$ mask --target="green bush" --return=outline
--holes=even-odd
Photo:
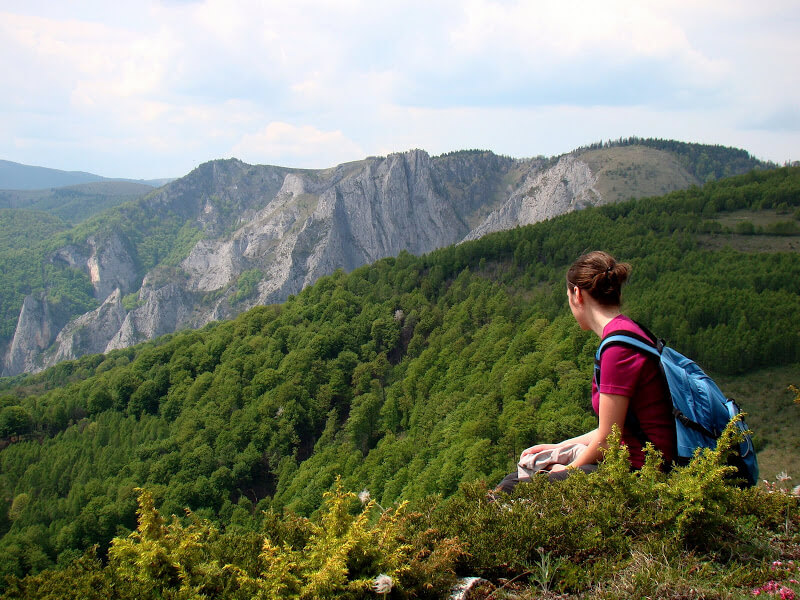
[[[464,485],[458,495],[429,509],[430,518],[424,524],[464,543],[468,552],[460,570],[495,580],[539,573],[544,557],[555,571],[553,580],[562,593],[579,593],[621,584],[614,574],[626,569],[635,571],[638,578],[644,570],[654,577],[653,588],[670,582],[665,577],[686,562],[714,562],[717,570],[729,564],[728,585],[756,585],[765,567],[780,554],[780,546],[772,543],[778,535],[789,535],[794,551],[799,549],[797,499],[756,488],[741,489],[730,481],[731,468],[725,464],[728,450],[738,434],[732,423],[723,435],[716,450],[699,450],[687,467],[674,467],[668,474],[659,469],[660,457],[650,448],[645,466],[638,472],[630,472],[626,448],[620,445],[618,431],[612,437],[601,468],[592,475],[577,471],[564,482],[553,483],[543,476],[519,485],[513,494],[492,502],[487,496],[487,488],[481,483]],[[654,565],[671,566],[658,575]]]
[[[167,522],[155,508],[151,493],[139,489],[138,527],[132,534],[113,540],[105,567],[91,551],[60,570],[20,579],[11,577],[3,599],[89,597],[182,599],[199,598],[251,599],[374,598],[376,577],[390,578],[392,598],[444,598],[460,575],[481,575],[501,586],[524,580],[522,595],[497,597],[528,598],[552,590],[582,598],[732,598],[748,596],[753,588],[775,578],[780,561],[800,551],[798,498],[760,488],[741,489],[730,481],[726,455],[739,434],[731,422],[715,450],[699,450],[689,465],[662,472],[658,453],[648,448],[646,465],[638,472],[630,472],[627,452],[615,429],[599,471],[590,475],[577,471],[563,482],[551,482],[544,475],[519,486],[512,495],[491,502],[482,483],[463,485],[460,492],[446,501],[437,496],[384,509],[364,493],[345,492],[338,477],[316,517],[310,519],[271,511],[261,514],[256,530],[231,526],[225,531],[188,511],[185,518]],[[790,586],[794,562],[780,566]]]

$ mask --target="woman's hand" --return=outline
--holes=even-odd
[[[545,450],[550,450],[559,447],[560,444],[538,444],[524,450],[521,454],[521,456],[525,456],[535,454]]]

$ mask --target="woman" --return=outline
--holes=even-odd
[[[612,427],[616,424],[622,432],[622,440],[628,449],[632,468],[639,469],[644,463],[643,445],[649,440],[663,455],[665,464],[671,464],[676,454],[675,427],[671,402],[662,379],[660,367],[656,358],[623,345],[610,345],[602,354],[600,368],[600,381],[592,383],[592,406],[598,417],[598,427],[590,432],[556,444],[538,444],[522,452],[521,461],[544,451],[558,451],[574,444],[581,444],[568,464],[554,464],[549,467],[550,479],[564,479],[570,466],[589,472],[596,469]],[[581,329],[594,331],[601,339],[613,331],[628,331],[652,339],[651,335],[621,312],[621,288],[629,276],[630,265],[618,262],[610,255],[600,250],[583,255],[576,260],[567,272],[567,292],[569,305],[573,315]],[[510,492],[519,481],[518,474],[513,472],[497,486],[496,491]]]

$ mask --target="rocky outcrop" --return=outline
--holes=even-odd
[[[108,297],[102,305],[95,310],[80,316],[70,321],[57,335],[51,351],[45,354],[42,366],[46,368],[64,360],[74,358],[81,355],[105,352],[109,339],[115,335],[125,321],[126,313],[121,302],[122,294],[118,287]]]
[[[69,245],[61,248],[54,252],[50,259],[54,263],[64,263],[71,268],[82,271],[88,275],[94,289],[94,297],[102,302],[118,288],[124,295],[136,289],[140,280],[135,260],[135,252],[129,242],[119,231],[113,229],[105,234],[95,234],[88,237],[84,245]]]
[[[144,285],[139,294],[139,300],[140,306],[127,314],[119,327],[108,338],[104,351],[108,352],[114,349],[122,348],[166,334],[174,331],[187,323],[193,311],[193,304],[192,299],[182,288],[178,283],[169,283],[157,289],[150,289]]]
[[[576,210],[600,203],[602,199],[596,188],[597,178],[591,171],[588,164],[572,156],[568,155],[563,157],[551,168],[543,171],[535,169],[530,170],[517,190],[512,193],[506,203],[492,213],[465,237],[465,241],[479,238],[490,233],[543,221]]]
[[[28,295],[23,302],[15,332],[4,361],[3,376],[15,375],[24,372],[34,372],[42,369],[42,353],[50,346],[64,323],[51,308],[44,294],[34,296]]]
[[[234,159],[209,162],[140,201],[141,210],[153,219],[163,214],[176,215],[204,235],[177,266],[158,265],[140,280],[136,249],[120,230],[98,231],[83,242],[63,247],[54,253],[50,260],[87,273],[100,307],[67,323],[55,321],[43,299],[27,298],[22,308],[17,329],[5,357],[4,374],[35,371],[63,359],[125,347],[185,327],[199,327],[211,321],[230,317],[257,304],[280,302],[339,267],[346,271],[403,251],[419,254],[493,232],[547,219],[603,201],[596,177],[587,163],[571,155],[549,161],[542,158],[521,160],[479,151],[454,153],[434,158],[419,150],[340,165],[322,172],[250,165]],[[138,299],[121,300],[138,289]]]
[[[113,231],[108,235],[104,236],[96,235],[90,236],[87,241],[91,251],[86,263],[91,281],[95,291],[95,297],[101,300],[109,297],[115,290],[119,290],[124,295],[136,289],[139,279],[134,257],[134,253],[128,241],[117,231]]]
[[[358,169],[333,173],[328,181],[304,173],[288,172],[274,198],[228,239],[200,241],[181,265],[189,277],[187,286],[191,291],[210,292],[232,285],[243,271],[256,268],[265,273],[257,294],[246,306],[261,303],[279,302],[322,276],[340,268],[348,270],[403,251],[422,253],[460,240],[468,231],[466,219],[449,200],[441,197],[436,191],[430,155],[421,150],[391,155],[382,160],[368,160]],[[230,316],[221,300],[216,306],[216,315]]]

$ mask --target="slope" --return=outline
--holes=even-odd
[[[156,187],[165,184],[170,179],[142,180],[136,180],[113,178],[108,178],[87,172],[75,171],[66,171],[44,167],[27,165],[5,160],[0,160],[0,190],[39,190],[62,187],[94,182],[109,181],[126,181]]]
[[[588,247],[603,247],[635,265],[634,277],[627,291],[627,311],[716,374],[738,376],[780,366],[791,380],[800,380],[800,338],[794,318],[800,309],[800,264],[795,253],[705,249],[697,236],[734,236],[712,225],[730,211],[770,209],[775,200],[800,207],[800,169],[781,169],[729,179],[668,196],[589,209],[416,257],[404,252],[347,274],[337,271],[279,305],[263,306],[200,331],[184,331],[135,347],[65,362],[40,374],[5,380],[0,425],[6,447],[0,451],[0,489],[5,500],[1,569],[6,573],[34,572],[135,527],[135,487],[146,486],[164,514],[180,514],[184,506],[221,523],[233,523],[260,509],[314,512],[339,473],[347,489],[368,489],[381,504],[433,494],[453,495],[461,482],[499,479],[526,445],[563,438],[591,427],[588,380],[596,341],[578,329],[565,309],[563,275],[566,264]],[[775,438],[756,431],[760,449],[771,452]],[[757,405],[748,396],[739,398],[746,411]]]

